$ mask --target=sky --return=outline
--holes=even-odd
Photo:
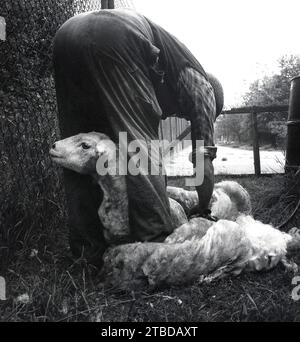
[[[229,108],[240,104],[242,95],[247,91],[250,83],[256,79],[276,72],[279,58],[284,55],[295,54],[300,55],[300,23],[299,19],[300,7],[300,0],[180,0],[133,0],[135,9],[163,27],[178,38],[189,48],[205,69],[217,76],[223,85],[225,96],[225,106]]]

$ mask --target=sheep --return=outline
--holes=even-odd
[[[106,251],[103,257],[104,265],[105,283],[123,289],[130,289],[145,286],[157,287],[183,284],[192,282],[196,280],[210,280],[232,274],[238,275],[243,271],[257,271],[273,269],[280,261],[288,268],[296,271],[296,266],[288,262],[286,257],[288,252],[300,248],[300,235],[299,230],[295,228],[288,234],[255,220],[250,216],[251,208],[250,198],[246,190],[234,182],[223,182],[216,184],[211,206],[212,214],[223,218],[217,222],[209,221],[203,218],[194,218],[188,221],[185,212],[190,210],[197,200],[194,192],[168,187],[168,193],[171,198],[170,205],[177,221],[178,228],[161,243],[124,243],[120,245],[114,246],[115,238],[125,241],[129,234],[128,207],[128,199],[126,193],[126,184],[124,176],[116,175],[104,175],[100,176],[96,169],[100,156],[105,156],[107,161],[111,161],[110,167],[117,169],[118,151],[106,135],[99,133],[91,132],[72,137],[56,142],[50,151],[53,161],[62,166],[80,173],[90,175],[98,182],[104,193],[104,199],[99,209],[99,216],[105,227],[105,237],[112,246]]]
[[[55,142],[50,151],[50,156],[54,162],[63,167],[82,174],[90,175],[99,185],[103,192],[103,200],[99,208],[98,213],[100,220],[104,227],[104,236],[106,241],[110,244],[115,244],[129,240],[130,233],[129,229],[128,206],[128,201],[126,187],[126,182],[124,177],[117,174],[113,178],[108,174],[100,177],[97,172],[96,167],[97,161],[101,155],[108,161],[107,169],[112,171],[119,166],[116,162],[116,156],[117,150],[113,148],[112,141],[104,134],[95,132],[91,132],[87,134],[80,134]]]
[[[240,214],[244,214],[248,215],[252,213],[251,204],[249,193],[239,184],[233,181],[223,181],[215,184],[211,200],[209,206],[212,216],[222,219],[235,220]],[[190,191],[175,187],[167,186],[167,192],[169,197],[174,199],[181,204],[186,214],[189,215],[191,211],[198,203],[198,195],[196,191]]]
[[[98,213],[100,220],[104,227],[104,236],[106,241],[109,245],[123,243],[130,240],[130,235],[128,209],[128,201],[125,176],[118,174],[118,150],[113,142],[105,134],[94,132],[80,134],[55,142],[50,150],[50,156],[54,162],[63,167],[72,170],[81,174],[90,175],[98,183],[102,190],[104,195],[103,200],[99,208]],[[171,217],[175,228],[188,221],[185,213],[179,203],[170,197],[169,201],[170,205]],[[107,162],[106,169],[107,172],[100,176],[97,170],[97,163],[100,157],[102,161]]]

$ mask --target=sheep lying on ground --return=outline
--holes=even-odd
[[[174,199],[170,201],[172,212],[179,227],[162,243],[137,243],[125,244],[110,248],[104,255],[104,270],[106,283],[123,289],[134,288],[143,284],[152,286],[175,285],[186,283],[203,278],[213,279],[230,273],[238,274],[244,270],[267,270],[273,268],[281,261],[287,267],[294,268],[286,260],[287,251],[300,247],[300,234],[296,228],[288,234],[283,233],[270,226],[254,220],[251,216],[241,215],[241,213],[248,214],[251,210],[249,194],[241,186],[234,182],[220,182],[216,187],[211,204],[212,213],[217,216],[232,219],[213,222],[201,218],[197,218],[187,221],[186,215],[180,204],[184,206],[187,213],[196,202],[195,192],[188,192],[182,189],[168,187],[168,193]],[[125,240],[129,233],[128,210],[128,201],[126,193],[126,184],[124,176],[99,175],[96,170],[96,164],[99,157],[106,154],[108,160],[112,161],[111,166],[118,168],[114,163],[116,150],[109,139],[103,134],[97,133],[85,133],[56,142],[50,152],[51,156],[59,165],[84,174],[90,174],[98,182],[104,193],[104,199],[99,209],[99,217],[105,227],[105,237],[109,243],[113,244],[117,240]]]

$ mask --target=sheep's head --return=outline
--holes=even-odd
[[[108,161],[115,158],[116,152],[115,145],[105,134],[94,132],[90,132],[88,133],[83,133],[55,142],[50,150],[50,155],[52,160],[62,167],[72,170],[81,174],[88,174],[92,175],[96,174],[96,167],[98,159],[102,157]]]

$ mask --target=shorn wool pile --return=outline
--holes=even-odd
[[[114,235],[125,237],[129,233],[127,203],[125,179],[118,175],[114,176],[110,175],[101,176],[96,170],[96,164],[99,156],[107,155],[107,160],[111,160],[117,153],[108,137],[100,133],[91,132],[72,137],[56,142],[50,152],[53,160],[62,166],[81,173],[90,175],[95,178],[105,194],[104,199],[99,210],[99,217],[106,229],[105,237],[113,245],[105,252],[103,271],[107,285],[126,290],[149,286],[153,288],[164,286],[187,284],[196,281],[208,281],[231,274],[237,275],[244,271],[255,271],[270,270],[280,263],[296,273],[297,265],[287,261],[287,253],[300,248],[300,234],[298,229],[294,228],[288,233],[281,232],[270,225],[257,221],[250,215],[251,211],[250,197],[246,190],[235,182],[223,182],[216,184],[210,205],[213,215],[221,219],[216,222],[209,221],[203,218],[194,218],[188,221],[186,216],[197,202],[197,193],[193,191],[188,191],[178,188],[168,187],[173,221],[177,222],[178,228],[161,243],[136,242],[114,246]]]

